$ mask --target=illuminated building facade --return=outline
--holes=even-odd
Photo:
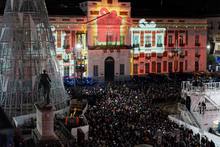
[[[207,21],[202,19],[154,19],[152,18],[148,20],[133,18],[133,25],[131,28],[131,43],[133,47],[133,75],[142,75],[150,73],[165,73],[188,72],[197,72],[206,71],[206,55],[207,25]]]
[[[61,74],[64,76],[80,76],[83,72],[83,76],[87,76],[102,79],[110,80],[128,77],[131,75],[144,75],[150,73],[161,73],[206,71],[207,20],[207,19],[166,18],[150,18],[146,15],[145,19],[132,16],[131,18],[131,7],[130,2],[120,2],[117,0],[102,0],[100,1],[88,1],[80,3],[80,7],[84,14],[79,16],[51,16],[50,21],[56,42],[55,43],[57,54],[57,58],[61,67]]]

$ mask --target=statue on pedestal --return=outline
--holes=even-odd
[[[48,76],[46,69],[45,71],[44,69],[42,74],[40,74],[40,80],[38,90],[42,89],[40,88],[43,87],[43,92],[44,100],[46,100],[46,104],[49,104],[50,103],[50,99],[49,96],[50,92],[51,84],[50,85],[51,80],[49,76],[49,74]]]

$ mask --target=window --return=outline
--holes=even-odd
[[[139,39],[139,35],[135,34],[137,35],[134,35],[133,41],[133,45],[136,46],[138,45],[139,47],[140,40]]]
[[[93,68],[93,73],[94,77],[98,77],[98,65],[94,65]]]
[[[120,75],[124,75],[125,65],[124,64],[120,64]]]
[[[185,71],[189,70],[188,69],[188,62],[189,61],[185,60]]]
[[[98,36],[93,36],[93,44],[94,46],[98,44],[98,41],[96,40],[98,40],[97,37]]]
[[[99,15],[99,11],[90,11],[90,14],[93,15]]]
[[[177,72],[178,70],[178,61],[174,61],[174,71]]]
[[[69,76],[69,66],[64,66],[64,76]]]
[[[112,45],[113,41],[113,36],[108,34],[107,33],[106,40],[106,44],[108,45]]]
[[[57,48],[61,48],[61,31],[57,31]]]
[[[157,35],[157,47],[162,47],[163,43],[162,45],[162,35]]]
[[[161,73],[161,63],[159,61],[157,64],[157,73]]]
[[[128,12],[126,11],[122,11],[121,10],[120,15],[128,15]]]
[[[170,35],[168,37],[168,44],[169,46],[173,44],[173,37],[174,36]]]
[[[195,35],[195,46],[199,46],[200,45],[199,40],[199,35]]]
[[[62,19],[62,21],[70,21],[70,19]]]
[[[112,4],[112,0],[107,0],[108,5],[109,4]]]
[[[167,61],[163,61],[163,72],[167,72]]]
[[[183,72],[183,62],[180,62],[180,72]]]
[[[145,73],[149,73],[150,71],[150,65],[151,64],[147,63],[145,65]]]
[[[76,19],[77,22],[81,22],[85,20],[83,19]]]
[[[124,45],[125,36],[120,36],[120,45]]]
[[[151,47],[151,35],[146,35],[145,38],[145,47]]]
[[[188,56],[188,51],[186,49],[185,54],[185,56]]]
[[[183,35],[180,35],[179,38],[179,45],[182,46],[184,45],[183,39]]]
[[[152,73],[155,73],[156,71],[156,62],[154,60],[152,63]]]
[[[172,71],[172,62],[170,62],[169,61],[168,66],[169,73],[172,73],[173,69]]]
[[[195,71],[199,71],[199,62],[197,60],[195,63]]]
[[[134,74],[138,74],[138,64],[134,64],[133,66],[133,70]]]

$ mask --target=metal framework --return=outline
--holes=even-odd
[[[43,97],[38,90],[39,76],[43,69],[46,69],[52,81],[51,87],[50,97],[57,109],[65,108],[66,104],[67,95],[66,95],[61,77],[59,73],[59,68],[55,57],[56,53],[55,51],[54,40],[48,20],[48,16],[46,6],[44,0],[7,0],[4,13],[2,26],[0,30],[0,104],[7,113],[9,117],[18,116],[33,113],[35,110],[34,103],[39,103],[43,101]]]

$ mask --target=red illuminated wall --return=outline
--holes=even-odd
[[[122,20],[123,19],[119,16],[118,16],[116,11],[114,10],[110,12],[109,12],[107,8],[102,8],[100,11],[100,16],[105,15],[107,15],[97,20],[97,28],[98,42],[106,43],[107,42],[116,42],[120,41],[120,27]],[[110,14],[107,14],[108,13]],[[110,37],[107,37],[108,36]]]

